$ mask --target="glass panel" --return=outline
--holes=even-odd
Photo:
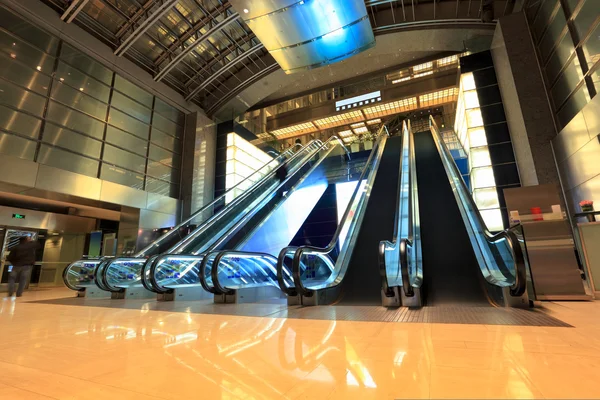
[[[146,186],[146,191],[170,197],[177,198],[179,197],[179,185],[171,183],[158,180],[151,177],[147,177]]]
[[[178,138],[181,138],[183,133],[183,127],[179,126],[173,122],[155,113],[152,121],[152,125],[162,131]]]
[[[102,120],[106,119],[106,113],[107,105],[85,94],[81,91],[72,88],[67,85],[55,80],[53,84],[52,93],[51,97],[56,100],[60,101],[64,104],[74,108]]]
[[[179,170],[171,168],[160,163],[155,161],[149,161],[148,166],[147,174],[159,179],[171,182],[179,182]]]
[[[112,71],[72,47],[66,44],[63,44],[60,58],[66,61],[71,65],[82,71],[88,75],[92,76],[108,85],[112,85]]]
[[[180,153],[181,151],[181,141],[171,136],[166,134],[159,130],[153,127],[151,135],[151,141],[164,148]]]
[[[488,188],[484,189],[475,189],[473,192],[473,196],[479,210],[497,208],[500,208],[497,190],[496,188]]]
[[[575,57],[557,80],[551,91],[554,103],[555,109],[558,109],[583,78],[583,75],[581,71],[577,57]]]
[[[141,190],[143,190],[143,174],[139,174],[114,166],[103,164],[101,168],[101,174],[100,178],[109,181],[130,187]]]
[[[99,158],[101,150],[101,142],[96,140],[57,126],[49,123],[46,123],[42,139],[42,140],[47,143],[65,148],[90,157]]]
[[[472,168],[487,166],[491,165],[491,161],[489,151],[487,146],[483,146],[479,147],[470,149],[470,155],[469,160]]]
[[[496,186],[492,166],[488,167],[474,168],[471,173],[472,187],[475,188],[487,188]]]
[[[586,0],[577,15],[574,20],[574,24],[577,31],[580,39],[584,39],[588,31],[598,16],[599,5],[597,0]]]
[[[2,56],[0,59],[0,76],[10,81],[28,89],[46,96],[48,91],[48,86],[51,80],[51,78],[32,69],[26,67],[21,64],[10,59],[7,59]]]
[[[25,21],[14,14],[3,8],[0,8],[0,20],[2,23],[2,27],[8,31],[13,33],[48,53],[55,55],[57,51],[59,40]]]
[[[146,158],[146,156],[148,145],[147,141],[142,140],[130,134],[113,127],[109,125],[107,128],[106,138],[106,142],[116,145],[122,148],[130,150]]]
[[[566,34],[561,41],[555,51],[550,58],[546,67],[546,71],[549,83],[553,83],[563,67],[567,62],[575,50],[570,34]]]
[[[562,108],[557,114],[559,121],[563,127],[590,101],[590,97],[587,88],[584,83],[569,99]]]
[[[41,120],[28,115],[6,107],[0,106],[0,128],[26,136],[37,139],[41,125]]]
[[[0,154],[8,155],[24,159],[33,161],[37,142],[32,141],[6,133],[0,132]]]
[[[122,93],[126,94],[130,97],[143,104],[151,108],[153,96],[127,80],[116,74],[115,79],[115,83],[114,87]]]
[[[579,0],[566,0],[568,5],[569,5],[569,10],[572,14],[573,10],[574,12],[579,2]]]
[[[589,38],[583,46],[583,49],[587,63],[589,68],[592,68],[594,64],[600,60],[600,23],[595,29]]]
[[[52,72],[55,58],[51,56],[23,41],[3,32],[0,32],[0,53],[4,54],[8,58],[16,60],[31,68],[35,68],[44,73],[49,74]]]
[[[77,89],[104,102],[108,103],[110,92],[110,87],[103,84],[99,81],[85,74],[63,62],[59,61],[55,77],[72,87]]]
[[[94,160],[65,151],[42,144],[38,156],[37,162],[54,167],[73,172],[93,177],[97,177],[98,167],[98,161]]]
[[[482,218],[486,225],[488,230],[492,232],[496,232],[504,230],[504,224],[502,218],[501,212],[498,208],[493,210],[482,210],[480,213]]]
[[[175,108],[167,104],[163,101],[157,97],[155,101],[154,110],[159,112],[162,116],[167,118],[176,123],[183,126],[185,121],[185,114],[181,112]]]
[[[71,129],[76,130],[99,139],[103,139],[104,127],[104,123],[87,115],[78,112],[53,101],[50,101],[46,119]]]
[[[114,108],[111,108],[109,116],[109,123],[125,131],[133,134],[146,140],[148,139],[149,130],[149,126],[134,118],[129,116],[126,114],[121,112]]]
[[[545,0],[540,8],[533,25],[533,32],[538,41],[547,25],[550,17],[558,1],[559,0]]]
[[[109,163],[121,166],[123,167],[137,172],[144,173],[145,169],[146,159],[128,152],[106,144],[104,151],[103,160]]]
[[[151,109],[147,108],[125,96],[118,92],[114,92],[111,101],[111,106],[115,107],[124,112],[144,122],[149,124],[151,120]]]
[[[470,109],[479,107],[479,102],[477,92],[476,90],[471,90],[469,91],[465,91],[464,94],[464,99],[465,107],[466,109]]]
[[[557,13],[553,20],[548,27],[540,43],[539,47],[543,62],[545,62],[550,54],[555,45],[566,26],[566,20],[563,12],[561,8]]]
[[[46,101],[47,100],[43,97],[16,86],[0,78],[0,93],[3,93],[0,97],[0,102],[31,113],[38,116],[42,116]]]
[[[483,126],[483,121],[481,112],[479,108],[474,108],[476,109],[467,110],[466,112],[467,120],[467,124],[469,128],[480,127],[478,126]]]
[[[173,153],[151,144],[150,147],[149,158],[154,159],[152,160],[159,161],[166,165],[178,167],[180,166],[180,155]]]

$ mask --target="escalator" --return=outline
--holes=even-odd
[[[258,289],[254,293],[266,293],[268,288],[274,288],[279,292],[281,278],[289,282],[293,278],[288,268],[284,273],[279,267],[280,259],[289,260],[286,254],[307,246],[295,247],[293,241],[303,236],[304,229],[311,216],[319,213],[315,208],[322,201],[328,203],[323,197],[331,187],[332,168],[340,168],[339,157],[330,158],[329,151],[310,165],[310,170],[295,182],[282,201],[277,201],[274,206],[260,205],[257,214],[249,213],[249,223],[239,232],[232,231],[230,235],[225,235],[202,254],[184,256],[168,255],[162,257],[161,263],[169,268],[188,271],[194,269],[198,270],[199,279],[204,289],[212,293],[225,296],[222,300],[227,301],[227,295],[232,295],[243,289],[245,293],[250,293],[246,289]],[[358,180],[354,185],[352,198],[348,200],[348,207],[342,206],[346,211],[333,236],[332,244],[326,255],[320,259],[324,263],[310,259],[301,263],[304,275],[309,279],[320,279],[323,272],[327,271],[331,274],[339,253],[348,254],[348,247],[355,248],[350,242],[355,243],[358,229],[349,229],[348,224],[364,218],[364,209],[370,188],[365,191],[365,186],[372,186],[387,136],[381,134],[379,139]],[[153,279],[167,289],[178,289],[178,283],[174,280],[167,284],[159,282],[155,275]],[[348,180],[352,175],[350,166],[342,162]],[[373,269],[377,272],[376,248],[370,258],[374,260]],[[370,225],[363,235],[367,236],[378,226]],[[397,171],[398,162],[389,164],[385,166]],[[386,183],[383,177],[379,186],[385,189]],[[394,158],[394,142],[389,157]],[[375,296],[379,297],[380,289],[375,289]],[[167,268],[157,266],[156,271]],[[390,198],[395,198],[395,189]],[[356,263],[360,263],[361,259],[357,257]],[[359,201],[363,206],[357,207]]]
[[[370,196],[364,219],[361,225],[356,245],[352,252],[348,269],[342,282],[340,296],[335,302],[339,304],[372,305],[381,304],[381,280],[378,269],[378,245],[382,237],[391,237],[393,233],[400,158],[403,139],[399,136],[388,138],[385,146],[377,175]]]
[[[238,222],[230,226],[220,234],[207,240],[200,235],[183,241],[174,252],[160,256],[150,263],[149,273],[142,278],[155,292],[164,294],[201,284],[207,291],[218,294],[224,290],[218,285],[214,287],[211,266],[220,253],[234,251],[249,252],[276,253],[290,242],[301,227],[327,188],[327,170],[333,166],[346,166],[348,153],[338,137],[334,137],[305,159],[298,168],[291,169],[286,179],[273,187],[270,192],[261,192],[260,201],[249,203]],[[232,265],[227,264],[222,271],[225,278],[240,279],[243,271],[235,269]],[[260,279],[269,280],[269,272],[265,270]],[[275,276],[275,269],[272,269],[271,279]],[[234,255],[234,259],[239,259],[240,255]]]
[[[139,282],[140,273],[149,258],[154,257],[170,250],[189,235],[224,224],[235,222],[235,212],[248,196],[251,191],[259,189],[266,190],[271,182],[276,170],[280,164],[287,163],[289,168],[301,163],[302,159],[323,144],[319,141],[315,141],[293,153],[297,146],[286,151],[264,165],[224,194],[203,207],[177,226],[140,251],[134,257],[123,257],[115,259],[106,257],[79,260],[69,265],[62,274],[66,286],[73,290],[82,291],[91,286],[96,286],[103,290],[110,291],[118,291],[121,289],[111,284],[122,282]],[[233,215],[231,218],[222,218]],[[111,283],[107,277],[111,277]]]
[[[419,193],[419,205],[421,210],[427,210],[420,215],[422,256],[424,280],[422,287],[423,304],[429,306],[457,304],[480,305],[489,305],[477,260],[475,256],[456,201],[431,133],[427,131],[414,134],[414,140]]]
[[[408,123],[405,127],[404,135],[409,138],[402,163],[407,167],[402,173],[396,217],[396,227],[392,242],[381,242],[379,255],[385,296],[398,299],[398,303],[407,306],[464,306],[468,307],[491,306],[529,306],[527,287],[527,263],[526,246],[519,233],[521,228],[517,225],[494,234],[488,230],[476,204],[434,120],[430,116],[430,130],[413,134]]]

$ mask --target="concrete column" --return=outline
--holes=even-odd
[[[550,142],[556,136],[556,129],[543,79],[524,11],[499,18],[491,49],[499,87],[503,100],[506,115],[522,185],[527,186],[559,182]]]

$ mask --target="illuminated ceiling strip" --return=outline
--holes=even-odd
[[[174,7],[179,0],[167,0],[159,7],[146,19],[135,29],[131,35],[127,37],[115,51],[114,54],[118,56],[122,56],[144,33],[173,7]]]
[[[154,78],[155,81],[159,81],[163,79],[171,70],[198,46],[216,32],[220,30],[224,27],[240,18],[240,14],[234,13],[212,27],[208,31],[198,38],[191,44],[187,46],[158,73]]]
[[[363,95],[357,96],[336,102],[335,104],[336,108],[359,102],[361,101],[365,101],[378,98],[379,97],[381,97],[381,91],[377,91],[369,93]]]
[[[67,23],[71,23],[82,10],[89,0],[73,0],[71,4],[67,9],[61,16],[61,20],[65,21],[65,18]],[[72,10],[72,14],[70,14],[71,12]]]
[[[188,101],[205,88],[230,68],[238,62],[264,48],[264,44],[259,44],[241,54],[223,66],[216,72],[214,73],[206,80],[196,88],[187,96],[186,96],[185,100]]]

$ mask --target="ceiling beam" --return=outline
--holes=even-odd
[[[214,73],[191,92],[186,97],[186,101],[188,101],[192,98],[196,96],[199,92],[205,88],[224,73],[226,71],[234,65],[243,59],[251,55],[264,48],[264,45],[261,43],[246,51],[240,54],[235,58],[228,63],[222,66],[219,70]]]
[[[216,102],[207,110],[207,114],[211,116],[222,107],[222,105],[231,99],[236,96],[241,92],[247,87],[254,83],[281,68],[278,63],[274,62],[273,64],[253,75],[251,75],[245,80],[229,91],[227,95],[223,97]]]
[[[194,76],[189,79],[185,84],[186,87],[190,85],[194,81],[199,79],[197,78],[202,78],[202,73],[209,71],[215,64],[225,60],[225,58],[231,54],[237,49],[241,49],[241,46],[251,42],[256,36],[252,32],[239,38],[235,41],[234,46],[228,47],[224,50],[216,57],[214,57],[207,63],[198,70]]]
[[[209,37],[226,26],[230,23],[240,18],[240,15],[234,12],[222,21],[218,23],[211,28],[201,36],[197,38],[189,45],[183,48],[181,52],[168,63],[154,78],[155,81],[160,81],[167,74],[184,58],[189,54],[198,46]]]
[[[60,19],[70,24],[77,16],[82,10],[88,2],[90,0],[73,0],[70,5],[61,16]]]
[[[119,47],[115,50],[114,54],[118,56],[122,56],[138,39],[142,37],[147,30],[163,16],[173,7],[174,7],[178,0],[165,0],[162,5],[155,10],[151,15],[139,24],[137,28],[126,38],[121,43]]]
[[[159,65],[185,43],[189,39],[196,35],[198,31],[207,26],[209,23],[214,22],[214,17],[212,14],[208,14],[195,23],[193,27],[184,33],[174,42],[170,45],[168,51],[164,52],[155,60],[155,64]],[[228,2],[218,7],[212,12],[215,14],[220,14],[224,13],[231,7]]]

